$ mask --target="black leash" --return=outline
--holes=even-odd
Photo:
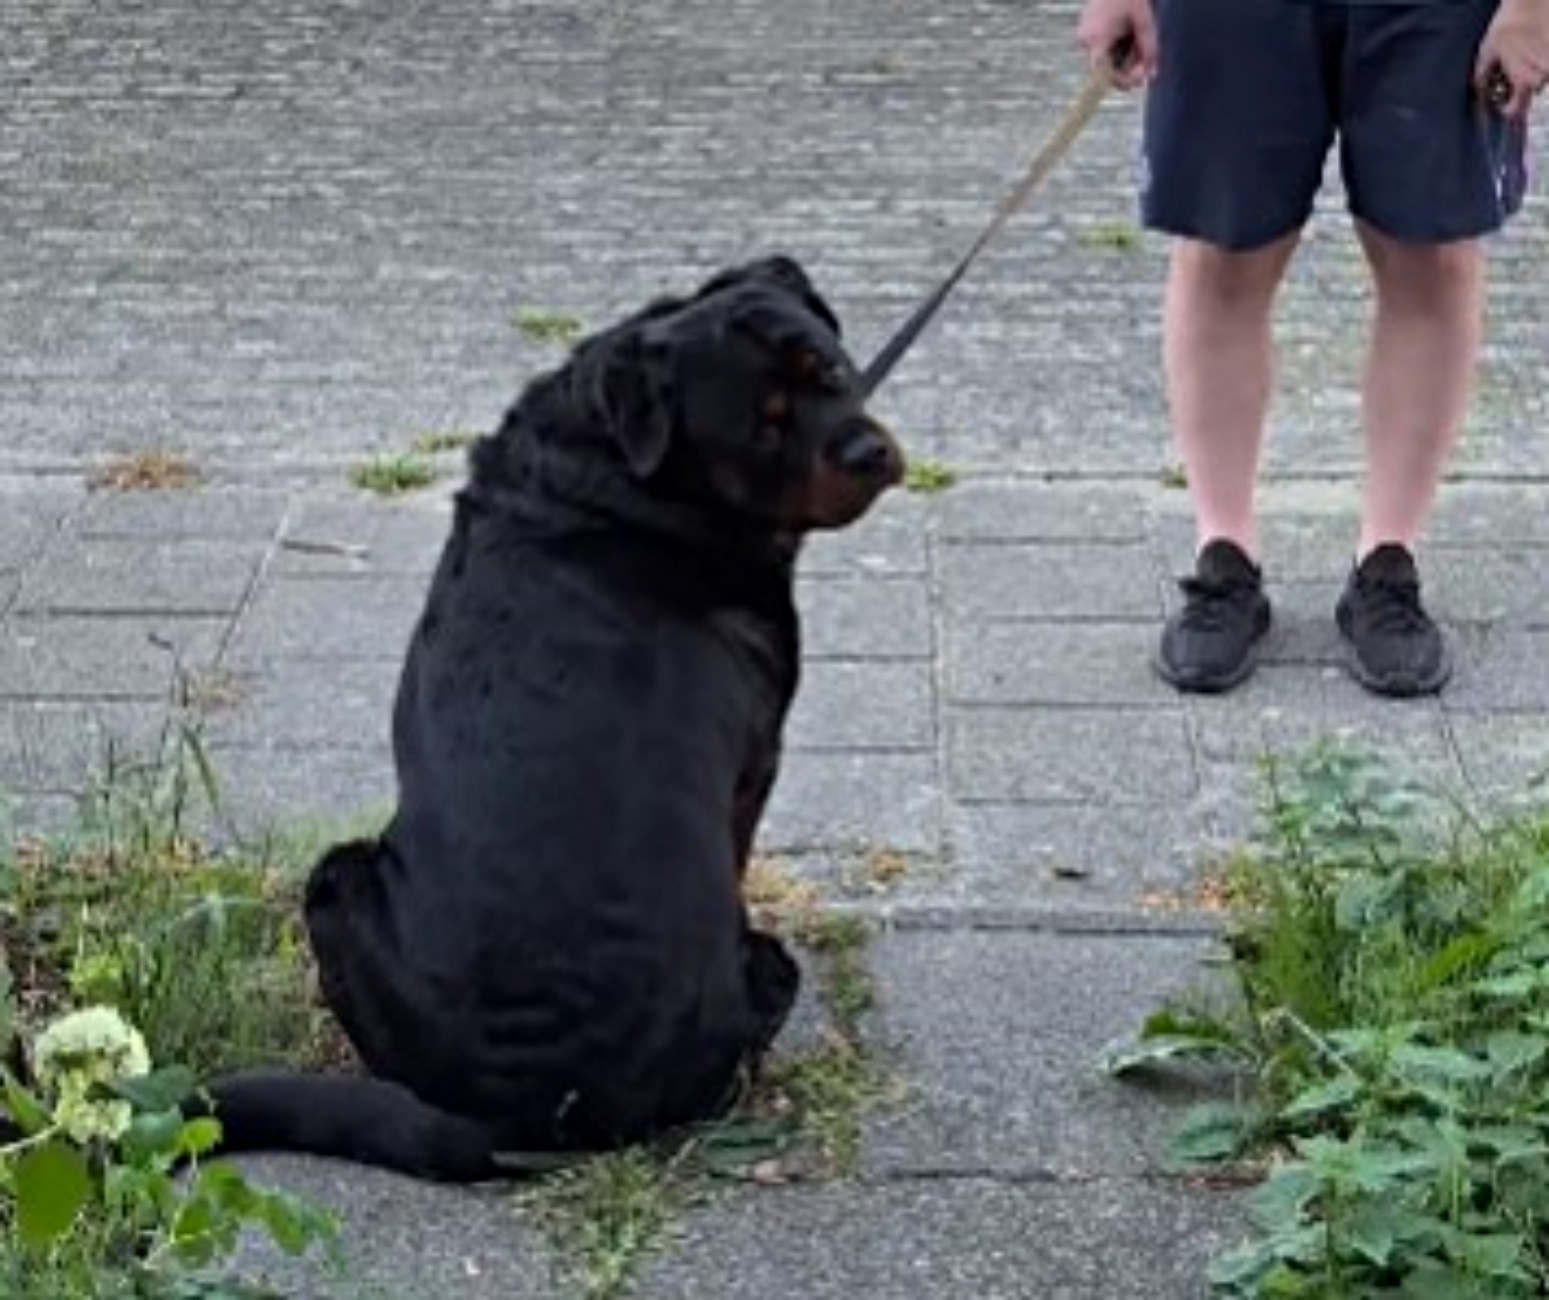
[[[1114,71],[1124,67],[1133,55],[1133,43],[1128,38],[1115,46],[1106,64],[1095,65],[1079,93],[1043,147],[1033,159],[1023,177],[1002,200],[990,220],[950,273],[910,316],[863,371],[860,382],[864,396],[870,397],[916,340],[979,255],[1038,188],[1091,119],[1112,86]]]

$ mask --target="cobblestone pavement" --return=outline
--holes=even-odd
[[[209,4],[0,1],[0,777],[26,826],[57,824],[105,739],[146,740],[159,725],[175,660],[208,688],[208,737],[239,829],[306,815],[343,819],[391,798],[387,713],[398,662],[444,532],[455,454],[433,489],[384,503],[349,486],[349,466],[425,434],[488,429],[525,378],[558,354],[516,324],[534,310],[599,324],[724,262],[780,248],[806,262],[866,356],[960,252],[1079,82],[1072,4],[663,0]],[[1280,306],[1284,355],[1265,493],[1265,554],[1280,617],[1262,673],[1226,700],[1181,700],[1151,677],[1146,659],[1191,545],[1186,500],[1170,481],[1155,344],[1162,247],[1133,227],[1135,104],[1116,99],[898,372],[880,404],[915,455],[947,461],[961,480],[940,494],[899,494],[853,531],[812,544],[802,568],[810,661],[763,847],[889,924],[872,953],[883,1001],[870,1029],[914,1086],[912,1103],[875,1127],[854,1183],[738,1195],[688,1216],[684,1238],[647,1270],[642,1296],[1182,1297],[1200,1294],[1203,1259],[1232,1234],[1231,1199],[1157,1176],[1160,1139],[1179,1104],[1105,1083],[1094,1061],[1165,992],[1198,979],[1209,919],[1155,908],[1215,850],[1248,832],[1258,756],[1334,731],[1351,732],[1488,801],[1549,767],[1549,481],[1545,477],[1542,199],[1494,247],[1491,344],[1463,450],[1423,557],[1430,600],[1458,637],[1459,677],[1442,699],[1398,704],[1366,697],[1340,672],[1331,613],[1355,533],[1355,386],[1367,295],[1331,188]],[[393,1297],[560,1295],[528,1224],[504,1202],[312,1162],[269,1160],[265,1169],[345,1207],[358,1282]],[[179,448],[207,475],[195,491],[89,492],[86,477],[114,453]],[[878,894],[854,870],[875,847],[905,854],[904,876]]]

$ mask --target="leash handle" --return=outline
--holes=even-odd
[[[1105,64],[1096,66],[1049,140],[1034,158],[1022,178],[1002,200],[985,227],[938,287],[922,302],[861,373],[861,392],[869,399],[909,349],[980,254],[1036,190],[1089,121],[1113,85],[1114,74],[1124,68],[1137,53],[1133,35],[1127,35],[1114,45]]]

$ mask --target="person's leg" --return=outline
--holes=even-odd
[[[1164,309],[1163,356],[1174,439],[1182,455],[1196,517],[1196,571],[1180,583],[1186,600],[1165,626],[1155,663],[1160,675],[1182,690],[1219,691],[1235,686],[1252,671],[1257,644],[1269,627],[1270,611],[1256,562],[1255,486],[1273,370],[1271,320],[1275,294],[1313,203],[1332,136],[1332,114],[1327,100],[1328,24],[1317,8],[1271,0],[1157,0],[1161,68],[1146,94],[1143,218],[1148,228],[1175,236]]]
[[[1173,435],[1183,461],[1194,510],[1198,548],[1218,538],[1231,541],[1252,559],[1258,550],[1254,502],[1259,458],[1273,378],[1272,314],[1275,295],[1300,234],[1295,231],[1253,251],[1238,252],[1195,240],[1178,239],[1172,250],[1165,298],[1163,333],[1164,365]]]
[[[1421,534],[1466,412],[1482,331],[1483,252],[1478,240],[1468,239],[1442,244],[1405,243],[1358,221],[1359,235],[1374,276],[1376,302],[1363,394],[1366,471],[1358,561],[1385,542],[1413,549]]]
[[[1469,87],[1476,49],[1495,8],[1494,0],[1461,0],[1456,4],[1353,10],[1342,85],[1342,158],[1351,207],[1376,286],[1376,308],[1362,399],[1367,470],[1357,559],[1335,611],[1350,648],[1349,667],[1358,680],[1379,694],[1410,695],[1438,691],[1451,674],[1446,642],[1422,603],[1414,552],[1464,419],[1482,333],[1483,259],[1480,237],[1498,228],[1522,202],[1522,136],[1478,102]]]

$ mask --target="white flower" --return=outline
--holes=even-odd
[[[116,1139],[126,1131],[132,1118],[132,1106],[123,1100],[98,1100],[89,1095],[99,1085],[144,1075],[150,1071],[150,1058],[142,1035],[112,1007],[96,1006],[65,1014],[45,1028],[33,1044],[33,1069],[40,1088],[54,1098],[53,1118],[75,1141],[84,1142],[95,1138]]]

